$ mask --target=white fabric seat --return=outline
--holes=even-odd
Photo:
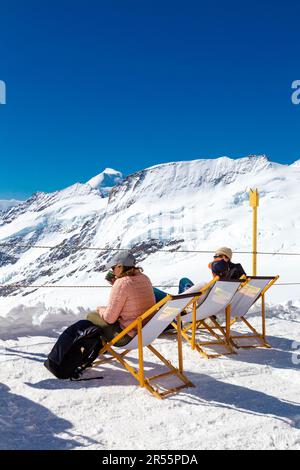
[[[241,284],[241,281],[222,281],[218,280],[212,287],[207,293],[207,294],[203,296],[202,301],[198,306],[196,310],[196,321],[203,320],[211,316],[215,315],[219,312],[224,310],[231,302],[233,298]],[[192,313],[188,313],[182,317],[182,322],[192,322]]]
[[[230,319],[230,304],[234,296],[241,285],[242,281],[229,281],[215,280],[202,287],[202,294],[198,299],[194,301],[192,307],[188,307],[188,313],[182,315],[182,320],[183,326],[181,332],[184,339],[190,344],[192,349],[196,349],[200,354],[207,358],[217,357],[224,354],[233,354],[234,350],[230,343],[229,337],[227,333],[228,320],[226,323],[226,330],[220,325],[214,317],[219,312],[225,310],[227,319]],[[212,337],[212,340],[201,341],[200,338],[196,338],[196,332],[204,332],[203,330]],[[222,349],[222,354],[207,352],[206,349],[216,349],[216,347]],[[211,319],[212,327],[207,320],[207,319]]]
[[[267,276],[255,276],[251,277],[247,277],[245,284],[236,292],[231,304],[231,316],[233,320],[232,324],[236,324],[238,321],[242,321],[244,326],[252,332],[249,334],[230,334],[232,344],[237,348],[247,348],[264,347],[271,348],[270,344],[266,340],[265,304],[265,292],[275,283],[279,276],[275,276],[271,277]],[[245,317],[252,306],[256,303],[259,298],[261,298],[262,333],[259,333],[249,321]],[[248,341],[245,343],[245,338]]]
[[[249,282],[243,286],[239,290],[235,295],[231,304],[231,316],[239,318],[246,315],[246,314],[259,297],[271,280],[268,278],[264,278],[252,279],[250,278]]]
[[[163,299],[148,310],[134,321],[117,336],[103,347],[98,356],[102,356],[109,351],[112,357],[108,359],[105,358],[94,362],[94,366],[108,362],[112,359],[116,359],[139,383],[141,387],[147,388],[149,392],[158,398],[163,398],[184,388],[193,386],[183,372],[182,344],[180,326],[177,335],[178,361],[179,365],[176,367],[160,353],[154,348],[152,344],[158,337],[176,317],[180,319],[180,314],[193,300],[198,298],[196,293],[188,295],[184,294],[172,297],[170,294]],[[150,377],[145,377],[144,367],[143,348],[147,347],[170,371]],[[153,385],[154,381],[164,379],[171,375],[176,376],[180,381],[180,385],[169,388],[165,386],[161,392],[158,387]],[[132,350],[138,350],[138,370],[128,363],[124,358]],[[121,347],[114,346],[127,332],[137,329],[138,333],[125,345]],[[120,349],[124,351],[119,352]]]
[[[143,346],[147,346],[153,342],[167,327],[171,323],[173,322],[177,315],[181,313],[186,307],[191,300],[191,298],[175,298],[177,299],[168,300],[142,328],[142,342]],[[121,347],[127,350],[132,350],[138,348],[138,339],[137,334],[129,343]]]

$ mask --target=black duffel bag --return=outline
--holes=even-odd
[[[44,364],[49,371],[59,379],[78,379],[83,370],[90,366],[97,357],[102,346],[101,333],[102,331],[100,327],[96,326],[91,322],[87,320],[80,320],[66,329],[60,336],[54,346]]]

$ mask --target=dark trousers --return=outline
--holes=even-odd
[[[179,282],[178,290],[178,294],[182,293],[194,285],[192,281],[188,278],[181,278]],[[167,293],[159,289],[154,287],[153,289],[156,301],[156,303],[160,301],[165,297],[167,296]],[[172,324],[171,324],[167,326],[167,328],[163,331],[167,331],[174,330],[174,328]]]
[[[193,283],[190,279],[186,278],[181,278],[179,282],[178,290],[178,294],[180,294],[194,285]],[[157,302],[158,302],[168,295],[167,294],[167,293],[159,289],[154,287],[153,289],[156,301]]]
[[[102,328],[102,336],[105,341],[109,342],[123,331],[118,321],[112,324],[109,324],[103,320],[97,312],[90,312],[87,316],[87,320],[91,321],[94,324]],[[123,346],[127,344],[131,341],[132,337],[126,334],[119,340],[115,344],[115,346],[119,347]]]

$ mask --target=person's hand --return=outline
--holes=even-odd
[[[116,279],[116,278],[113,272],[111,271],[110,271],[106,274],[105,279],[106,280],[112,285],[113,285]]]

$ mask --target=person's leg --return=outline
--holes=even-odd
[[[87,319],[97,326],[101,327],[103,334],[103,339],[108,342],[118,335],[123,331],[118,322],[116,322],[113,324],[109,324],[102,318],[100,316],[97,312],[91,312],[87,315]],[[122,346],[127,344],[133,338],[126,334],[120,340],[115,343],[115,346]]]
[[[168,294],[165,292],[155,287],[153,287],[153,290],[156,302],[157,303],[167,296]]]
[[[179,285],[178,294],[180,294],[184,292],[188,289],[194,285],[194,283],[188,278],[181,278],[179,282]]]
[[[87,320],[91,321],[94,325],[101,326],[101,320],[100,316],[97,311],[91,311],[93,312],[89,312],[86,318]]]
[[[167,296],[168,294],[165,292],[159,289],[154,287],[153,289],[155,297],[156,303],[157,303]],[[164,331],[168,331],[174,329],[172,325],[168,325]]]

